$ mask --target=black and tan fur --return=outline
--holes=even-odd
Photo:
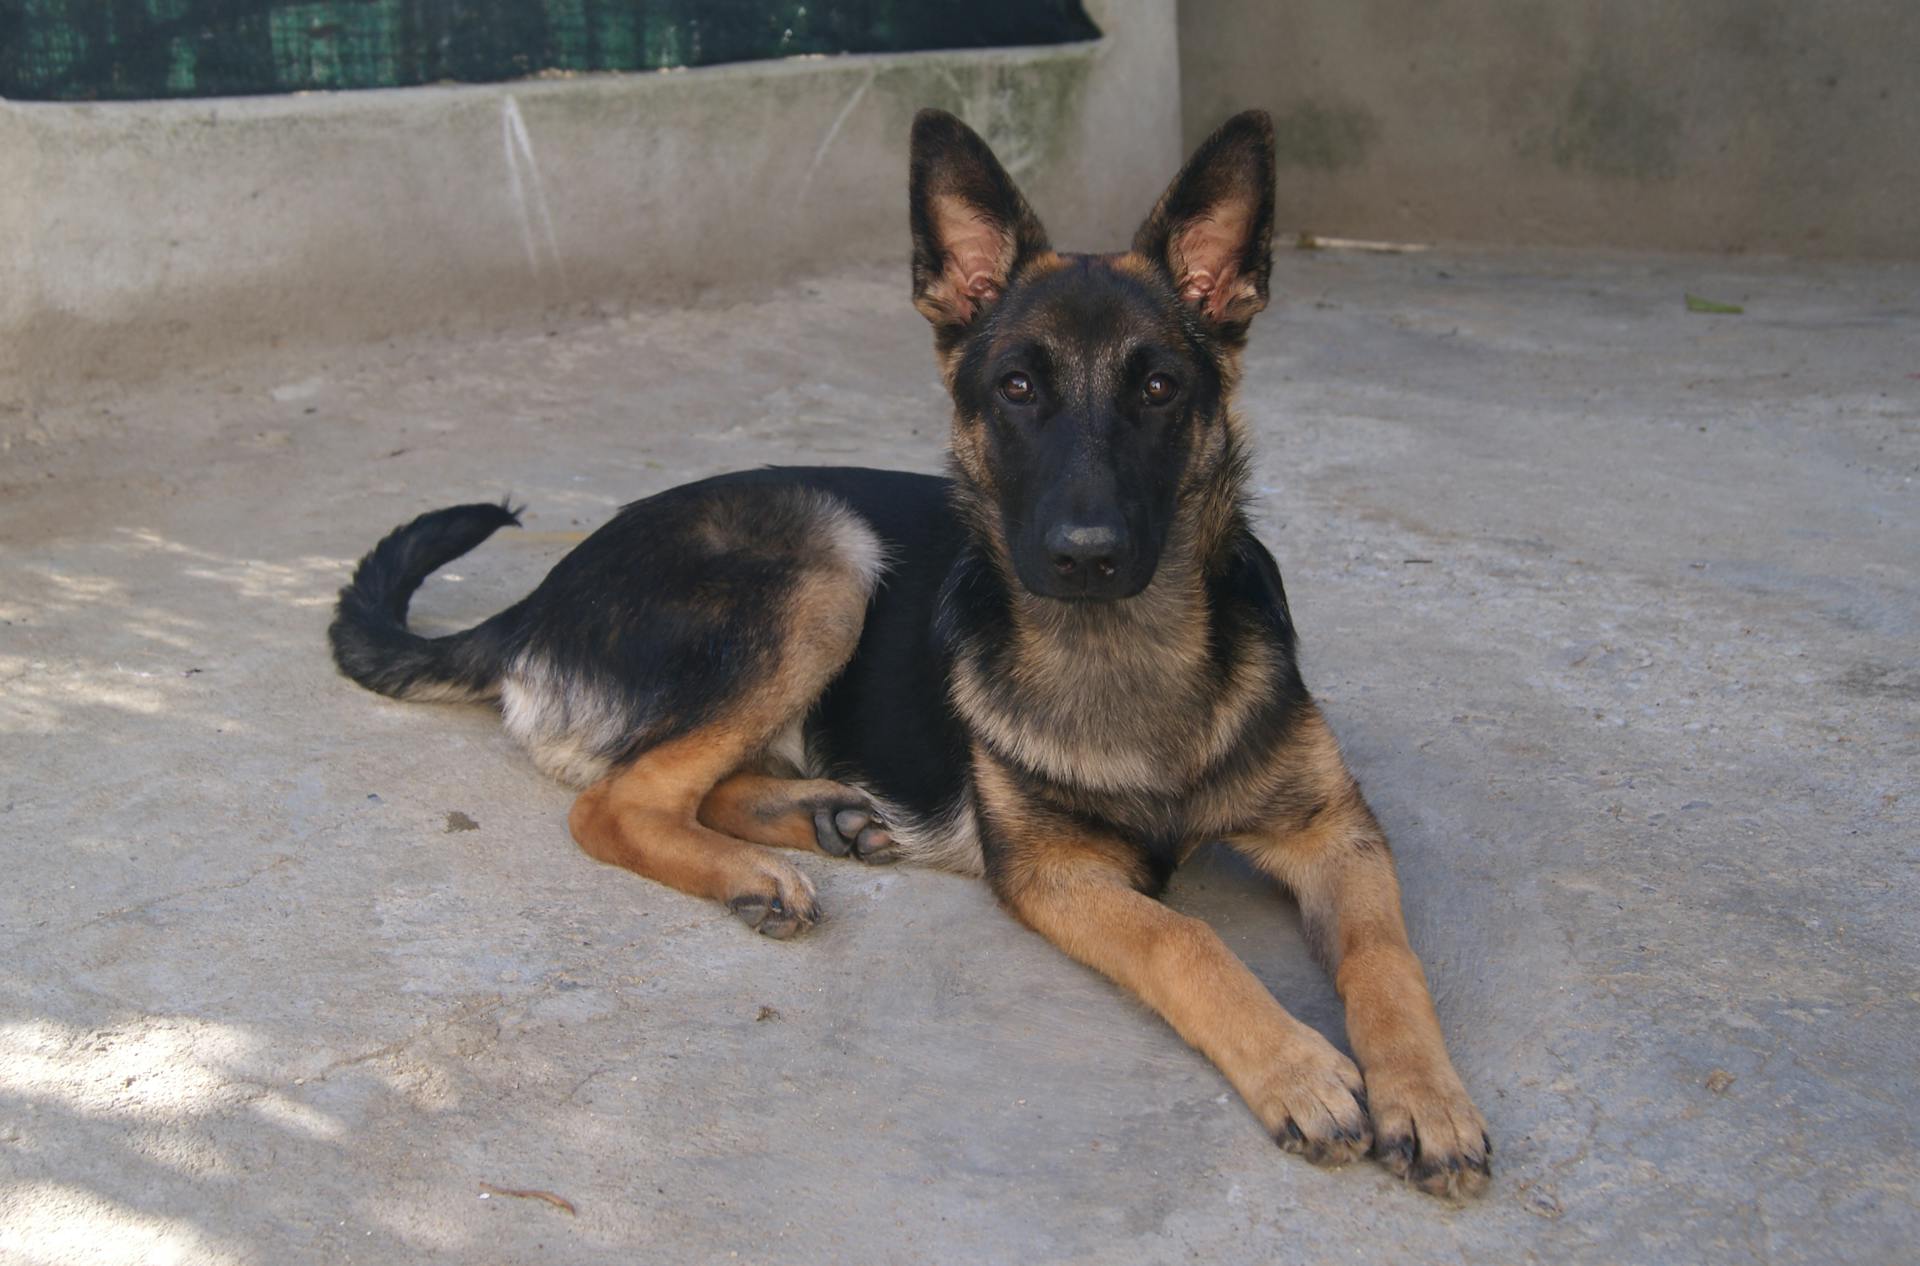
[[[1293,625],[1277,568],[1243,515],[1246,437],[1230,406],[1249,322],[1267,305],[1273,208],[1272,128],[1263,114],[1237,116],[1201,145],[1121,255],[1060,254],[989,148],[954,117],[928,110],[915,121],[911,178],[914,304],[934,326],[936,353],[955,404],[950,479],[846,468],[769,469],[722,476],[635,502],[565,558],[529,597],[466,633],[429,640],[405,630],[407,599],[429,573],[515,518],[505,506],[463,506],[426,515],[383,540],[344,589],[331,635],[340,669],[367,687],[404,699],[497,699],[506,724],[545,770],[581,789],[569,825],[588,854],[728,906],[763,934],[791,936],[819,918],[813,885],[783,850],[937,865],[984,875],[1016,918],[1139,996],[1217,1065],[1280,1145],[1324,1164],[1373,1154],[1428,1192],[1470,1196],[1489,1180],[1486,1128],[1450,1063],[1420,965],[1407,942],[1389,848],[1298,671]],[[1155,900],[1172,869],[1199,843],[1223,838],[1294,894],[1345,1003],[1353,1061],[1288,1014],[1208,926]]]

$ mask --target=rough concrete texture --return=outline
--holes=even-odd
[[[1920,258],[1920,80],[1911,72],[1920,42],[1920,8],[1894,0],[1799,5],[1771,0],[1553,0],[1525,5],[1485,0],[1181,0],[1180,27],[1184,124],[1191,141],[1231,111],[1256,103],[1274,111],[1283,147],[1282,209],[1291,225],[1321,233],[1396,239],[1596,245]]]
[[[428,584],[417,607],[427,627],[454,628],[504,604],[624,499],[743,463],[811,460],[936,468],[945,418],[923,324],[907,308],[901,271],[844,274],[737,303],[202,373],[63,412],[55,440],[6,453],[0,509],[0,928],[0,1256],[11,1262],[1284,1262],[1883,1263],[1909,1258],[1916,1236],[1920,679],[1920,513],[1920,270],[1552,254],[1286,255],[1248,360],[1259,518],[1285,569],[1311,675],[1398,849],[1411,921],[1459,1067],[1493,1124],[1499,1175],[1483,1203],[1455,1210],[1404,1189],[1372,1164],[1323,1173],[1278,1152],[1210,1066],[1143,1010],[1009,921],[976,881],[807,859],[829,917],[794,944],[755,938],[723,911],[586,860],[565,837],[566,792],[536,775],[483,708],[388,703],[335,677],[322,646],[333,590],[380,532],[425,508],[513,491],[529,519]],[[1339,1011],[1285,901],[1223,857],[1202,855],[1169,899],[1214,921],[1286,1003],[1338,1040]],[[1743,317],[1685,313],[1685,291],[1747,304]],[[483,1187],[552,1191],[576,1211]]]
[[[77,105],[0,102],[0,433],[22,430],[7,418],[61,397],[75,378],[139,379],[169,365],[247,356],[264,346],[384,337],[437,326],[471,330],[599,304],[682,299],[702,290],[743,290],[883,257],[897,248],[909,122],[920,106],[950,108],[982,131],[1037,200],[1087,228],[1089,245],[1118,246],[1180,158],[1175,20],[1171,0],[1105,0],[1087,7],[1106,35],[1093,43],[1040,48],[788,60],[674,72],[298,96]]]

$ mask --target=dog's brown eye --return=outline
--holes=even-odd
[[[1026,374],[1016,372],[1007,375],[1000,383],[1000,392],[1009,403],[1022,404],[1030,402],[1034,394],[1033,384]]]
[[[1155,373],[1148,377],[1143,388],[1143,394],[1147,403],[1158,406],[1167,404],[1175,395],[1178,385],[1174,379],[1165,374]]]

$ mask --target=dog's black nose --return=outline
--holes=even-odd
[[[1095,584],[1112,578],[1118,569],[1120,553],[1124,543],[1121,531],[1112,525],[1059,523],[1050,528],[1046,534],[1045,543],[1056,573]]]

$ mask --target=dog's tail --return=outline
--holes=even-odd
[[[364,687],[395,698],[414,700],[473,700],[493,697],[520,628],[522,602],[470,629],[447,636],[428,638],[407,630],[406,617],[411,596],[431,573],[477,546],[501,527],[519,524],[518,511],[504,503],[460,505],[427,513],[390,533],[360,561],[349,584],[341,590],[329,636],[335,663],[341,672]]]

